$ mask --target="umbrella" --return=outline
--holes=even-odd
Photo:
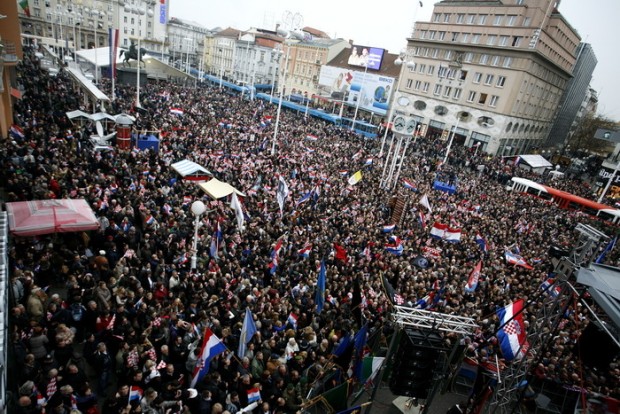
[[[18,236],[34,236],[53,233],[74,232],[99,229],[99,223],[88,203],[83,199],[51,199],[49,200],[38,200],[6,203],[6,208],[8,213],[9,229],[12,234]]]

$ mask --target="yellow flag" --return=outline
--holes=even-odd
[[[358,171],[349,177],[348,182],[349,185],[354,185],[359,182],[362,178],[362,174],[361,170],[359,171]]]

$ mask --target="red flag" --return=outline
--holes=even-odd
[[[339,244],[334,242],[333,246],[336,252],[335,255],[335,259],[341,261],[346,264],[347,262],[348,264],[348,256],[346,251],[343,246],[339,245]]]

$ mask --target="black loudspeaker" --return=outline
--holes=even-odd
[[[575,356],[581,359],[584,364],[591,367],[596,368],[605,372],[609,369],[609,365],[618,354],[619,350],[613,341],[603,329],[598,322],[590,322],[579,338],[577,345],[574,349]]]
[[[571,253],[569,252],[571,251],[563,249],[557,246],[551,246],[548,251],[548,255],[551,257],[559,259],[567,256]]]
[[[433,384],[439,357],[443,349],[443,340],[437,333],[406,329],[403,333],[398,347],[394,354],[394,365],[389,383],[391,392],[397,395],[426,399]]]

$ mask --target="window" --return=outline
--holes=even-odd
[[[428,82],[424,82],[423,85],[422,90],[424,93],[428,93],[430,85],[430,83]]]
[[[426,64],[420,64],[419,67],[418,72],[422,74],[424,74],[426,70]]]
[[[434,75],[435,66],[434,65],[430,65],[428,66],[427,75],[431,76]]]
[[[440,22],[441,14],[439,13],[437,13],[433,15],[433,22]]]
[[[437,84],[435,85],[434,94],[435,96],[439,96],[441,92],[442,86],[441,84]]]
[[[444,66],[440,66],[438,72],[438,76],[439,78],[443,78],[446,77],[448,70],[448,68]]]
[[[493,25],[498,26],[502,24],[502,21],[504,16],[502,15],[495,15],[495,16],[494,20]]]
[[[460,99],[460,98],[462,94],[462,89],[460,88],[455,88],[453,96],[453,99],[457,100]]]
[[[443,97],[448,98],[449,98],[452,92],[452,87],[448,86],[447,85],[444,89]]]
[[[438,40],[442,41],[446,38],[445,37],[446,32],[444,31],[440,31],[438,36]]]
[[[466,53],[464,58],[464,62],[469,63],[470,63],[474,60],[473,59],[474,54],[471,52],[467,52],[469,53]]]
[[[508,15],[507,18],[507,23],[506,21],[507,26],[513,26],[516,24],[516,20],[517,16],[515,15]]]
[[[422,82],[420,80],[416,80],[415,82],[414,89],[416,90],[420,90],[421,88]]]
[[[443,22],[445,23],[449,23],[450,21],[451,14],[447,13],[443,15]]]
[[[494,75],[490,74],[487,74],[485,80],[484,84],[486,85],[490,85],[492,84],[494,79]]]
[[[463,70],[460,71],[459,80],[462,81],[466,80],[466,79],[468,72],[469,71]]]
[[[461,42],[463,43],[467,43],[469,39],[470,34],[468,33],[463,33],[462,35]]]
[[[447,77],[450,79],[455,79],[456,73],[456,69],[449,69],[447,73]]]
[[[504,86],[506,81],[506,77],[502,76],[498,76],[497,82],[496,85],[498,87],[502,87]]]
[[[476,96],[476,92],[474,91],[470,91],[467,100],[467,102],[474,102]]]
[[[453,57],[453,51],[451,50],[446,50],[444,56],[445,59],[447,60],[451,60]]]
[[[457,42],[459,37],[459,34],[461,34],[457,32],[453,32],[452,35],[452,42]]]
[[[431,31],[430,30],[428,39],[430,40],[434,40],[436,36],[436,31]]]
[[[525,17],[523,21],[523,26],[528,27],[530,26],[531,22],[531,18],[529,17]]]
[[[485,104],[488,95],[485,93],[481,93],[479,98],[478,101],[479,104]]]
[[[480,34],[475,33],[475,34],[472,35],[471,43],[474,44],[478,44],[480,39]]]
[[[480,57],[480,61],[478,62],[482,65],[488,64],[487,63],[489,59],[489,55],[485,54],[482,54]]]
[[[484,25],[486,24],[487,16],[488,15],[482,14],[480,15],[479,16],[479,20],[478,18],[479,25]]]
[[[407,79],[406,85],[406,89],[411,89],[413,82],[413,80],[411,79]]]
[[[439,49],[435,49],[437,48],[433,49],[432,57],[434,58],[438,58],[439,54]]]
[[[127,16],[124,16],[124,23],[127,23],[127,19],[128,20]]]
[[[477,71],[474,75],[474,78],[473,83],[475,83],[477,84],[481,82],[482,77],[482,73],[478,72]]]
[[[491,63],[492,66],[499,66],[500,56],[493,56]]]
[[[497,36],[495,35],[488,35],[487,38],[487,45],[491,45],[491,46],[495,45],[497,40]]]
[[[457,14],[457,16],[456,23],[458,24],[462,24],[464,21],[465,15],[463,14]]]
[[[422,30],[421,32],[420,30],[420,39],[426,39],[427,33],[427,31],[426,30]]]
[[[506,46],[508,44],[509,36],[500,36],[499,41],[499,46]]]
[[[476,15],[474,14],[468,14],[467,17],[467,24],[473,24],[475,23],[475,19]]]
[[[503,67],[508,68],[510,68],[512,64],[512,57],[505,57],[504,60]]]
[[[514,36],[513,39],[512,46],[515,47],[519,47],[521,43],[522,39],[522,37],[520,36]]]

